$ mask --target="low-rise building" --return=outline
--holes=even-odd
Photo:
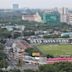
[[[24,61],[24,57],[26,53],[25,54],[25,49],[30,48],[32,48],[30,44],[29,45],[26,41],[18,39],[13,40],[15,39],[7,39],[6,43],[5,44],[5,49],[4,50],[7,55],[9,60],[13,59],[14,60],[16,61],[16,65],[20,59],[21,63],[22,62]]]
[[[30,48],[31,48],[31,44],[30,46],[26,41],[22,40],[16,40],[13,44],[12,46],[14,55],[14,59],[18,60],[22,60],[23,62],[25,51],[25,49]]]
[[[61,33],[61,36],[70,36],[68,37],[72,38],[72,32],[64,32],[66,33]]]
[[[24,31],[25,27],[24,25],[4,25],[2,26],[1,27],[1,28],[5,28],[9,31],[11,31],[15,29],[22,31]]]
[[[39,39],[32,39],[28,40],[30,41],[30,43],[34,44],[32,43],[37,44],[68,44],[69,43],[69,39],[67,38],[53,38],[55,39],[51,38],[47,39],[41,38],[37,38]]]

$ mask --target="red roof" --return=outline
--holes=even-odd
[[[16,42],[18,47],[24,49],[31,48],[31,44],[30,46],[26,41],[20,40],[19,40]]]
[[[68,58],[64,57],[63,58],[57,57],[59,58],[48,58],[47,61],[48,64],[59,62],[68,62],[66,61],[71,62],[72,62],[72,57],[66,57]]]

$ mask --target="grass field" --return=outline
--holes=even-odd
[[[66,45],[38,45],[37,47],[42,53],[46,55],[49,54],[55,56],[68,55],[72,55],[72,45],[68,45],[64,44]]]

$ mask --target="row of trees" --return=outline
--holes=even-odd
[[[42,37],[45,38],[69,38],[69,35],[59,36],[61,35],[46,35]]]
[[[58,63],[45,65],[39,66],[39,70],[35,71],[31,70],[26,70],[23,72],[72,72],[72,63],[64,62],[60,63]]]
[[[22,33],[16,32],[11,32],[4,28],[5,29],[1,29],[0,27],[0,38],[10,38],[11,37],[16,38],[22,35],[20,34]],[[69,38],[69,35],[62,36],[54,34],[55,35],[48,35],[42,36],[45,38]],[[24,36],[28,36],[35,35],[34,31],[30,32],[31,31],[28,32],[24,31],[23,34]]]
[[[28,69],[23,71],[15,69],[14,70],[6,71],[0,71],[1,72],[72,72],[72,63],[64,62],[60,63],[57,63],[53,64],[43,65],[39,66],[39,69],[38,70],[34,70]]]
[[[59,63],[47,65],[40,66],[39,68],[39,72],[72,72],[72,63],[68,63],[67,61],[66,63],[62,62],[64,63]]]
[[[0,68],[6,68],[8,64],[7,63],[6,57],[7,59],[7,57],[5,53],[4,52],[4,47],[0,42]]]
[[[0,41],[1,41],[6,38],[17,38],[22,35],[20,34],[22,33],[17,32],[9,31],[5,28],[0,28]]]
[[[72,26],[65,23],[60,23],[57,25],[53,26],[53,23],[52,25],[47,23],[47,24],[35,22],[26,21],[20,20],[15,20],[17,19],[13,20],[5,21],[0,21],[1,24],[7,24],[11,23],[11,25],[17,24],[20,25],[18,24],[25,25],[26,26],[26,30],[42,30],[55,29],[53,30],[58,29],[60,31],[66,32],[70,30],[71,30],[71,28]]]

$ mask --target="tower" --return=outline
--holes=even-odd
[[[13,4],[13,9],[15,10],[19,9],[19,5],[17,4]]]

